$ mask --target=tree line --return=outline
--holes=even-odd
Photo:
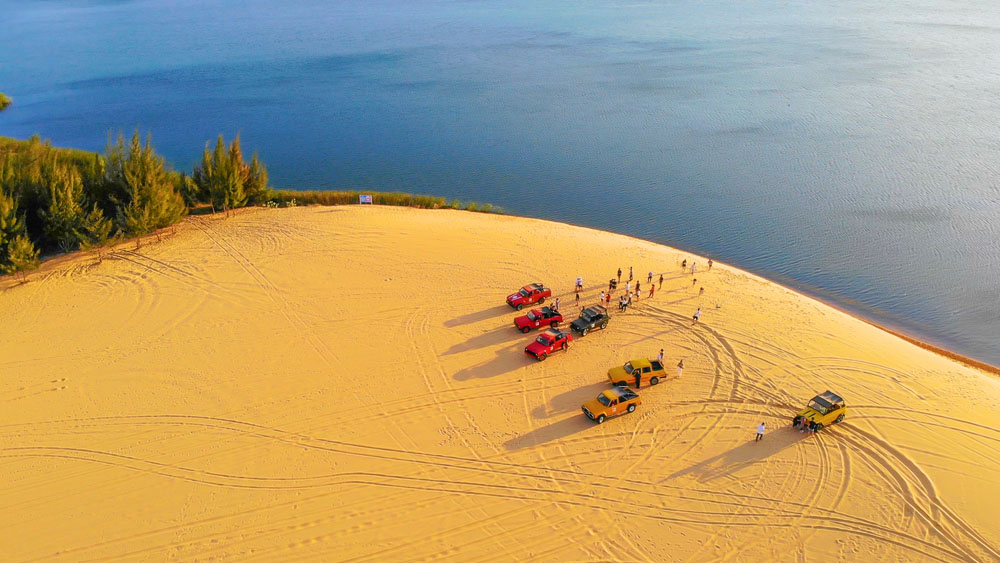
[[[128,142],[122,135],[109,142],[104,154],[54,147],[36,136],[24,141],[0,137],[0,274],[18,274],[37,267],[40,252],[67,252],[81,249],[98,251],[122,239],[142,236],[180,221],[194,205],[209,204],[215,210],[227,212],[238,207],[263,204],[272,198],[266,167],[254,153],[249,163],[245,161],[238,134],[228,147],[220,134],[212,150],[206,142],[201,162],[190,175],[172,170],[155,150],[148,134],[144,141],[136,130]]]

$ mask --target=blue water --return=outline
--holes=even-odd
[[[0,88],[16,101],[0,118],[0,135],[25,137],[37,132],[57,144],[101,151],[109,131],[150,130],[157,148],[179,168],[190,168],[207,139],[241,132],[245,149],[258,150],[278,187],[401,190],[498,203],[512,212],[612,230],[695,250],[796,286],[958,352],[1000,364],[1000,4],[967,0],[805,1],[472,1],[370,0],[261,2],[21,1],[0,1]]]

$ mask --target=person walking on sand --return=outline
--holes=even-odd
[[[629,280],[630,282],[633,278],[633,268],[631,265],[629,268]]]
[[[765,429],[765,423],[761,422],[757,428],[757,430],[755,442],[758,441],[762,440]]]
[[[553,309],[558,312],[560,307],[560,299],[558,296],[555,300],[554,304]]]
[[[664,280],[662,272],[659,277],[659,288],[657,289],[662,289],[662,284]]]
[[[685,258],[682,262],[682,271],[687,269],[687,261]]]
[[[605,295],[604,291],[602,291],[599,296],[599,304],[602,304],[604,301]]]
[[[703,286],[699,288],[699,296],[703,295],[705,290],[705,289]]]
[[[639,281],[637,279],[636,284],[636,293],[637,295],[640,293],[641,289],[641,285]]]
[[[677,365],[677,374],[678,378],[681,376],[683,371],[684,367],[683,359],[681,359]]]
[[[580,302],[580,297],[579,292],[576,292],[575,295],[575,301],[577,306],[579,306]]]
[[[662,366],[662,364],[664,357],[664,350],[665,349],[661,348],[657,356],[657,360]]]
[[[652,298],[654,295],[654,291],[656,288],[656,286],[651,284],[650,287],[649,296],[647,297]]]
[[[692,285],[692,287],[697,284],[697,278],[693,278]]]
[[[626,293],[630,293],[631,291],[631,281],[628,281],[626,284]]]
[[[611,294],[610,292],[606,294],[605,299],[605,305],[610,308]]]
[[[714,260],[710,259],[708,261],[708,271],[711,271],[713,265],[713,261]]]
[[[622,269],[619,267],[617,271],[617,281],[619,284],[622,276]]]
[[[695,262],[692,262],[691,267],[691,273],[693,276],[696,272],[697,266]]]
[[[698,323],[700,319],[701,311],[700,306],[696,311],[693,316],[693,324],[697,324]]]
[[[651,283],[653,278],[653,272],[651,271],[648,272],[647,283]]]
[[[576,282],[576,286],[575,288],[577,292],[581,291],[583,288],[583,278],[581,277],[577,277]]]

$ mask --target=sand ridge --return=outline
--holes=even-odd
[[[759,277],[679,251],[632,238],[539,220],[458,212],[358,206],[244,211],[232,217],[189,217],[175,236],[135,251],[124,247],[102,265],[85,258],[70,260],[0,294],[0,393],[5,405],[0,428],[0,542],[10,560],[152,559],[493,560],[627,560],[666,561],[864,559],[895,561],[1000,560],[994,505],[1000,498],[1000,386],[996,378],[928,351]],[[583,305],[594,303],[614,270],[632,265],[645,290],[627,314],[613,312],[610,327],[575,341],[569,351],[536,363],[521,352],[533,336],[516,332],[504,296],[525,283],[541,281],[554,288],[567,315],[574,317],[573,280],[584,276]],[[683,357],[684,375],[640,390],[644,403],[636,412],[596,425],[582,417],[579,405],[607,387],[606,369],[636,356],[654,356],[662,347],[670,370]],[[847,421],[812,437],[791,430],[789,419],[812,395],[828,388],[846,397]],[[647,300],[646,271],[665,273],[663,288]],[[682,259],[698,261],[697,284],[679,267]],[[769,425],[763,442],[752,442],[757,423]],[[701,323],[692,327],[691,314],[701,306]]]

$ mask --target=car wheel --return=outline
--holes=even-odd
[[[547,354],[543,353],[542,353],[538,355],[538,359],[539,361],[543,361],[547,358]]]
[[[555,328],[558,327],[558,321],[553,321],[550,325],[551,328]]]
[[[544,297],[540,297],[538,301],[539,304],[543,304],[545,302],[545,298]]]
[[[836,420],[836,423],[839,423],[843,421],[845,417],[845,413],[841,413]]]
[[[602,329],[605,329],[607,326],[607,322],[605,322],[600,325],[601,330]]]
[[[816,426],[816,432],[817,432],[821,431],[824,427],[825,426],[821,423],[817,423]]]
[[[564,342],[561,347],[562,350],[564,351],[568,350],[568,343],[566,343]]]
[[[598,416],[596,420],[597,423],[600,424],[604,422],[606,418],[604,414],[602,414]]]
[[[581,330],[581,336],[586,336],[587,332],[588,332],[588,328],[585,328]]]
[[[659,378],[655,376],[650,379],[650,384],[653,385],[657,385],[659,382]]]
[[[523,304],[518,304],[515,308],[515,310],[519,311],[523,309]]]
[[[524,327],[522,327],[521,331],[522,333],[526,333],[530,332],[530,327],[526,326]]]
[[[627,411],[630,413],[634,412],[636,405],[633,403],[628,406]]]

